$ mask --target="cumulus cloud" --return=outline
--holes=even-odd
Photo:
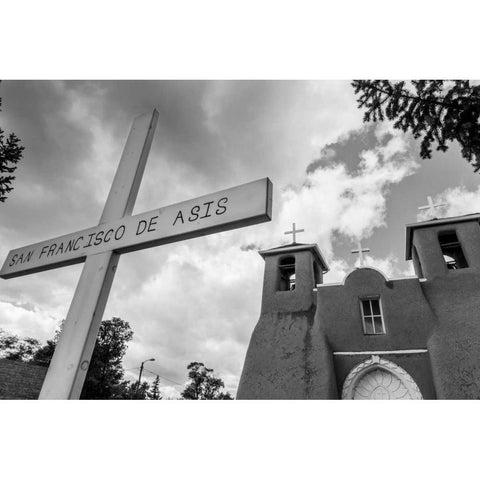
[[[294,221],[299,225],[308,225],[308,236],[318,242],[322,250],[329,258],[332,254],[332,239],[336,233],[344,235],[355,241],[369,237],[375,229],[385,225],[386,202],[390,188],[415,172],[419,164],[408,154],[408,143],[403,134],[395,132],[386,143],[360,153],[356,169],[349,171],[341,158],[337,158],[336,163],[320,164],[306,175],[301,185],[291,185],[281,192],[279,201],[280,205],[274,224],[269,228],[271,234],[264,238],[257,238],[253,235],[247,235],[246,244],[262,244],[282,241],[284,226],[290,224]]]

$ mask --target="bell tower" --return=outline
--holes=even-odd
[[[455,217],[438,219],[407,225],[406,254],[406,260],[413,260],[415,272],[418,277],[430,280],[447,275],[453,271],[463,270],[480,274],[480,214],[474,214]]]
[[[316,285],[323,283],[323,274],[328,271],[328,267],[317,245],[297,243],[294,235],[299,232],[293,224],[293,231],[294,239],[292,243],[259,252],[265,262],[265,266],[261,312],[259,320],[252,334],[245,360],[236,399],[287,399],[336,398],[337,394],[333,368],[333,359],[324,334],[319,323],[315,322],[316,302]]]
[[[316,300],[315,287],[323,282],[323,274],[327,272],[328,268],[316,244],[292,244],[258,252],[265,261],[265,267],[261,313],[280,312],[307,311],[314,308]]]
[[[407,225],[406,260],[412,259],[423,292],[436,316],[437,322],[427,342],[436,392],[438,398],[471,398],[480,399],[480,312],[480,213],[462,216],[438,219]]]

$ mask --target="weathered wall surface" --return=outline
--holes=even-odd
[[[447,275],[424,283],[423,288],[438,319],[438,323],[428,342],[428,347],[432,360],[432,370],[438,398],[447,399],[480,399],[480,275],[469,269],[447,271]]]
[[[314,310],[307,312],[286,313],[276,312],[262,314],[252,335],[237,393],[237,399],[320,399],[337,398],[333,368],[333,361],[330,350],[318,323],[314,321]]]
[[[0,359],[0,399],[37,399],[40,392],[47,369],[46,367],[39,366],[11,360]]]
[[[369,268],[361,268],[353,271],[346,279],[344,285],[324,286],[318,288],[318,305],[316,317],[323,327],[333,351],[355,351],[425,349],[427,345],[427,340],[435,322],[435,316],[422,291],[421,284],[417,278],[388,281],[379,271]],[[385,335],[364,335],[360,304],[360,299],[371,296],[380,296],[386,331]]]
[[[420,285],[437,319],[435,327],[427,343],[432,363],[432,372],[438,398],[447,399],[480,399],[480,226],[477,221],[473,220],[416,229],[413,233],[412,245],[416,248],[423,273],[427,281]],[[469,268],[449,270],[444,260],[438,237],[439,233],[455,231]]]

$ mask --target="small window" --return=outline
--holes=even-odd
[[[443,232],[439,233],[439,241],[442,252],[447,268],[453,270],[464,268],[468,268],[468,265],[461,246],[459,241],[455,232],[450,231],[448,232]]]
[[[280,277],[279,290],[284,291],[293,291],[295,288],[296,277],[295,272],[295,257],[289,256],[290,257],[285,257],[280,260],[279,268],[280,270]]]
[[[378,299],[369,299],[361,300],[361,308],[362,318],[364,330],[364,334],[370,335],[374,335],[385,334],[385,329],[382,312],[381,305],[379,297]]]

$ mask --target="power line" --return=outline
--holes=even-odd
[[[180,386],[182,386],[184,385],[180,383],[166,377],[164,377],[161,375],[155,372],[149,370],[144,367],[144,371],[146,371],[150,373],[158,376],[163,379],[176,384]]]
[[[148,372],[154,375],[158,375],[161,378],[170,382],[178,385],[183,387],[184,384],[182,384],[173,380],[163,376],[144,367],[143,370]],[[140,367],[136,366],[138,367],[127,368],[129,369],[124,369],[124,371],[138,370]]]

